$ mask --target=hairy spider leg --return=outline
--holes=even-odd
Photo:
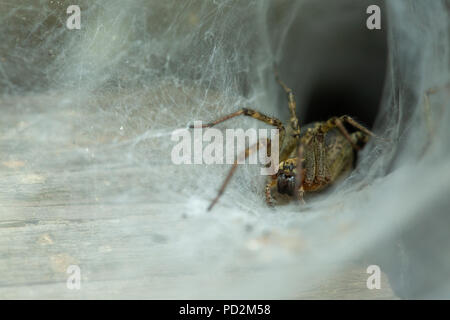
[[[300,128],[298,119],[296,113],[296,104],[295,97],[292,91],[292,89],[287,86],[280,78],[278,73],[276,69],[274,71],[276,79],[287,95],[288,105],[290,113],[290,123],[295,135],[300,135]]]
[[[283,89],[287,95],[288,105],[289,110],[290,114],[290,125],[291,131],[290,135],[293,136],[287,138],[286,144],[283,148],[280,153],[280,161],[286,160],[295,149],[299,147],[300,143],[300,127],[298,119],[296,113],[296,104],[295,97],[291,88],[288,87],[280,78],[277,70],[274,67],[274,72],[276,80]]]
[[[223,193],[237,168],[238,164],[238,160],[235,160],[230,170],[219,191],[217,195],[211,203],[206,211],[210,211],[218,201],[221,196]],[[250,154],[255,151],[256,148],[257,152],[262,144],[261,140],[259,141],[253,145],[245,149],[244,154],[244,159],[247,159]],[[266,146],[266,150],[270,150],[271,142],[272,141],[268,138],[267,137]]]
[[[271,176],[269,181],[266,185],[265,188],[265,192],[266,204],[269,206],[273,206],[274,204],[274,200],[272,196],[271,189],[276,185],[277,181],[273,176]]]
[[[214,126],[220,123],[230,119],[242,115],[251,117],[255,119],[263,122],[269,125],[275,126],[279,131],[279,149],[283,144],[285,133],[285,128],[280,120],[276,118],[268,116],[254,110],[246,108],[242,108],[242,109],[211,122],[201,126],[202,128],[206,128]],[[230,180],[237,168],[237,161],[235,161],[220,189],[217,195],[208,208],[208,212],[212,209],[219,199],[223,193]],[[267,150],[271,155],[271,140],[267,138]],[[245,160],[251,152],[251,148],[255,146],[251,146],[245,150]],[[259,141],[256,145],[258,151],[260,146],[260,142]],[[190,128],[194,128],[195,126],[191,124]]]
[[[279,134],[279,147],[280,149],[284,141],[285,133],[285,128],[280,120],[274,117],[270,117],[259,112],[251,109],[246,108],[242,108],[242,109],[211,122],[206,124],[202,124],[201,128],[208,128],[232,118],[236,117],[241,115],[251,117],[257,120],[273,126],[277,127]],[[190,128],[194,128],[194,125],[191,125]]]
[[[303,204],[305,204],[304,197],[303,199],[304,194],[303,179],[303,156],[304,148],[302,144],[300,143],[298,147],[297,157],[296,176],[296,182],[297,198]]]
[[[351,138],[350,135],[343,125],[343,122],[346,122],[351,125],[365,134],[369,136],[375,137],[375,134],[360,124],[355,120],[349,116],[345,115],[340,117],[333,117],[328,120],[322,124],[317,128],[317,131],[323,134],[327,133],[330,130],[337,127],[343,135],[350,143],[355,150],[359,150],[360,148],[354,142]]]

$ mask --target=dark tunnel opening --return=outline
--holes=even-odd
[[[306,123],[317,121],[325,121],[333,116],[349,115],[355,118],[367,127],[372,127],[378,112],[379,100],[382,93],[382,82],[372,87],[373,92],[371,96],[364,97],[358,94],[358,86],[354,86],[342,87],[325,85],[319,84],[312,88],[308,101],[305,105],[306,111],[304,118]],[[364,109],[360,107],[362,104],[366,105]]]
[[[382,30],[369,30],[366,26],[367,15],[366,10],[369,5],[378,4],[384,13],[384,1],[357,1],[347,0],[338,2],[326,0],[327,4],[314,2],[308,2],[302,6],[294,20],[285,40],[279,65],[280,72],[285,81],[290,84],[296,95],[298,105],[297,110],[300,122],[304,124],[316,121],[324,121],[334,116],[348,115],[353,117],[366,126],[371,128],[376,120],[383,92],[384,83],[387,64],[387,28],[385,15],[382,15]],[[280,94],[279,107],[281,112],[286,112],[284,94]]]

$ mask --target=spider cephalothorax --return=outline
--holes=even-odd
[[[280,120],[250,109],[244,108],[201,127],[210,127],[229,119],[241,115],[248,116],[278,128],[279,132],[279,168],[277,173],[271,177],[265,188],[266,201],[269,206],[273,204],[272,190],[276,185],[277,193],[285,194],[303,201],[304,192],[312,192],[321,190],[334,182],[352,167],[354,159],[354,152],[367,142],[369,136],[374,136],[374,134],[349,116],[333,117],[326,121],[308,124],[301,128],[296,114],[296,103],[292,90],[285,85],[276,75],[277,80],[285,91],[287,95],[290,118],[289,124],[286,128]],[[211,210],[224,191],[237,166],[236,161],[221,187],[218,194],[207,210]],[[343,124],[347,123],[358,130],[350,135]],[[249,155],[251,146],[245,150],[245,157]],[[266,145],[271,146],[269,138]],[[257,146],[259,149],[260,141]]]

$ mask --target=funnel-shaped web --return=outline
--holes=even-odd
[[[450,149],[449,1],[338,1],[212,1],[122,1],[118,0],[78,1],[81,11],[81,30],[67,30],[67,1],[3,0],[0,4],[0,250],[0,297],[260,298],[450,297],[449,231]],[[381,139],[373,139],[359,154],[355,170],[343,182],[309,199],[304,207],[295,202],[269,209],[264,202],[264,178],[256,164],[240,166],[213,212],[205,212],[231,165],[174,165],[171,159],[172,132],[197,120],[211,121],[245,106],[288,121],[287,101],[272,72],[276,63],[283,79],[296,92],[300,124],[346,113],[368,125]],[[65,288],[67,265],[80,266],[83,289],[75,293]],[[381,7],[382,30],[366,29],[366,7],[376,3]],[[367,266],[379,265],[382,275],[382,292],[366,289]],[[269,128],[252,119],[237,118],[220,124],[217,128]]]

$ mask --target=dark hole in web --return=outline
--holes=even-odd
[[[351,6],[341,5],[335,2],[327,1],[327,6],[312,3],[300,10],[288,33],[282,49],[283,54],[278,67],[284,81],[293,89],[298,101],[297,111],[300,123],[304,124],[316,121],[324,121],[333,116],[350,115],[367,127],[372,128],[379,110],[382,96],[387,65],[387,27],[386,14],[382,15],[382,30],[369,30],[366,26],[366,20],[368,16],[365,12],[369,1],[362,1],[347,1]],[[286,98],[280,89],[279,109],[287,120]],[[370,4],[376,4],[380,6],[383,13],[387,13],[383,1],[371,1]]]
[[[357,84],[340,87],[338,86],[332,86],[325,84],[318,84],[311,91],[306,107],[306,111],[303,118],[306,123],[317,121],[325,121],[333,116],[349,115],[367,127],[372,127],[378,112],[382,89],[384,73],[381,73],[379,81],[371,81],[370,85],[371,87],[369,91],[365,96],[358,93],[359,88]],[[349,131],[353,131],[351,126],[346,125]],[[363,80],[360,85],[364,85]]]

